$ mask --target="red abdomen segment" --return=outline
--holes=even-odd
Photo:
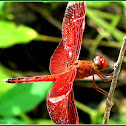
[[[56,75],[52,75],[42,76],[28,77],[15,78],[5,79],[2,81],[9,83],[30,83],[37,82],[50,81],[56,81],[56,80],[59,76],[57,73]]]

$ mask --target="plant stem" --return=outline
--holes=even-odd
[[[27,124],[32,124],[33,123],[32,119],[31,119],[24,113],[23,113],[19,115],[26,123]]]
[[[123,40],[124,40],[123,43],[122,48],[121,48],[119,56],[117,61],[114,66],[114,74],[113,75],[114,79],[112,79],[112,84],[111,82],[110,90],[108,94],[108,96],[106,100],[105,112],[104,113],[103,124],[108,124],[110,113],[111,109],[114,104],[112,101],[113,101],[113,97],[115,89],[117,85],[117,81],[119,73],[120,73],[121,67],[122,62],[126,48],[126,35]]]

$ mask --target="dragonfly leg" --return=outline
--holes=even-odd
[[[108,93],[105,91],[101,88],[97,86],[95,82],[94,75],[93,76],[93,81],[94,89],[96,90],[104,95],[105,95]]]
[[[96,72],[96,73],[104,82],[108,82],[112,80],[112,79],[116,77],[116,76],[111,75],[113,74],[107,75],[105,75],[99,72]]]

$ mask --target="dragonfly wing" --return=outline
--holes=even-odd
[[[85,16],[86,2],[69,2],[66,9],[63,21],[62,32],[62,38],[63,38],[61,42],[57,48],[56,49],[54,53],[51,58],[50,63],[50,70],[51,74],[58,74],[67,71],[70,65],[78,59],[82,43],[82,39],[83,33],[85,26]]]
[[[67,71],[68,65],[66,53],[65,49],[64,51],[63,41],[61,41],[61,42],[56,49],[53,54],[50,60],[50,67],[49,67],[51,75],[52,74],[57,74]]]
[[[76,72],[76,68],[73,68],[73,69],[61,75],[56,81],[52,87],[52,88],[47,97],[47,107],[49,114],[51,118],[54,122],[54,123],[59,124],[77,124],[78,122],[78,115],[74,100],[73,83],[73,82],[75,78]]]
[[[74,97],[74,93],[72,89],[71,91],[65,98],[60,101],[56,103],[53,103],[48,100],[47,102],[48,106],[48,111],[52,120],[53,120],[55,124],[78,124],[79,120],[76,106],[75,105]]]
[[[76,61],[79,57],[79,55],[82,43],[82,39],[85,26],[85,20],[86,6],[86,2],[80,1],[75,2],[75,1],[73,2],[69,2],[66,9],[63,21],[62,32],[62,36],[64,48],[67,54],[67,58],[69,63],[70,64]]]
[[[51,74],[56,74],[61,73],[67,71],[69,66],[78,59],[82,43],[83,32],[85,27],[85,20],[86,2],[69,2],[66,9],[63,21],[62,32],[62,38],[63,38],[61,42],[55,51],[51,58],[50,63],[50,70]]]

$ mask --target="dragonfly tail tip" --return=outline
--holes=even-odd
[[[6,82],[7,82],[7,79],[4,79],[1,81]]]

